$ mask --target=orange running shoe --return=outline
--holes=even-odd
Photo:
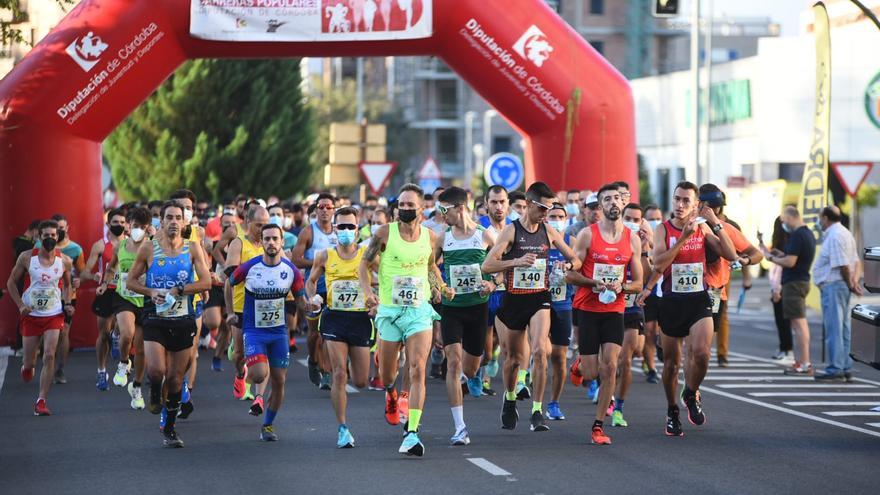
[[[407,421],[408,415],[408,402],[409,392],[401,392],[399,397],[398,404],[400,412],[400,417],[403,422]]]
[[[400,425],[400,413],[398,407],[398,395],[395,389],[390,392],[386,391],[385,420],[391,425]]]
[[[246,373],[242,376],[236,375],[233,384],[233,395],[235,399],[242,401],[247,388],[245,379]]]
[[[52,414],[48,408],[45,399],[39,398],[36,402],[34,406],[34,416],[48,416]]]
[[[598,445],[611,445],[611,439],[605,434],[602,426],[593,426],[591,434],[591,443]]]
[[[573,363],[570,369],[570,380],[573,386],[579,387],[583,385],[584,380],[584,376],[580,372],[579,368],[580,362],[580,357],[578,357]]]
[[[22,379],[25,383],[29,382],[33,379],[35,372],[35,367],[26,368],[22,365],[20,374]]]

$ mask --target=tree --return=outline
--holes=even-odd
[[[305,104],[301,91],[300,60],[198,60],[187,62],[173,75],[106,140],[104,152],[110,164],[114,182],[126,199],[152,199],[165,197],[175,189],[185,187],[194,191],[198,197],[216,201],[241,192],[266,197],[273,194],[284,198],[305,189],[312,173],[310,164],[315,138],[312,112]]]
[[[24,37],[22,31],[17,26],[25,17],[26,12],[21,11],[21,0],[0,0],[0,12],[7,11],[6,18],[11,19],[11,22],[0,22],[0,45],[10,45],[16,43],[29,43]],[[61,9],[65,11],[79,0],[55,0]]]
[[[639,193],[639,199],[642,206],[654,203],[654,199],[650,189],[650,181],[647,168],[645,165],[643,156],[640,153],[637,157],[638,165]]]

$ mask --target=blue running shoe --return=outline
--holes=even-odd
[[[467,428],[465,427],[456,431],[454,435],[450,439],[450,444],[454,446],[462,446],[469,445],[470,441]]]
[[[212,370],[215,371],[219,372],[223,371],[222,362],[221,358],[217,357],[213,357],[212,360]]]
[[[481,397],[483,392],[482,372],[479,370],[474,377],[467,380],[467,385],[469,392],[472,397]]]
[[[589,384],[587,395],[587,399],[595,403],[598,397],[598,388],[599,388],[597,380],[592,380]]]
[[[417,432],[413,431],[409,431],[405,436],[399,449],[399,453],[419,457],[423,456],[425,448],[418,436]]]
[[[191,394],[189,389],[188,384],[186,379],[184,379],[182,386],[182,388],[181,403],[185,403],[190,402],[191,398]]]
[[[96,381],[96,386],[97,390],[102,391],[107,391],[109,388],[108,373],[105,371],[98,371]]]
[[[354,448],[354,439],[350,431],[347,426],[343,424],[338,427],[338,433],[337,448],[341,449],[350,448]]]
[[[117,331],[111,331],[111,355],[113,359],[118,361],[120,357],[120,339],[119,335]]]
[[[167,420],[167,409],[163,406],[161,410],[160,416],[159,429],[160,432],[164,432],[165,425]]]
[[[499,363],[497,359],[492,359],[486,364],[485,369],[486,373],[491,377],[496,377],[499,370]]]
[[[558,401],[552,401],[548,403],[546,415],[548,420],[565,420],[565,415],[561,410]]]

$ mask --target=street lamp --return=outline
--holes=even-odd
[[[499,115],[499,114],[495,109],[489,109],[483,113],[483,151],[487,159],[492,153],[491,139],[492,137],[492,131],[491,127],[492,123],[492,119]]]
[[[473,138],[473,130],[475,121],[477,117],[477,113],[473,111],[469,111],[465,113],[465,131],[464,162],[465,174],[464,179],[465,189],[470,189],[472,186],[474,169]]]

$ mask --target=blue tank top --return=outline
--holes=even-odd
[[[559,274],[553,274],[551,269],[550,285],[551,293],[551,305],[554,310],[558,312],[572,310],[572,303],[575,292],[573,286],[568,284],[560,285],[557,279]],[[549,250],[548,257],[548,262],[552,267],[556,261],[568,262],[558,249],[553,248]],[[564,238],[566,243],[570,244],[570,236],[565,234]]]
[[[335,230],[329,234],[324,233],[314,220],[311,224],[312,236],[311,246],[305,251],[304,256],[305,260],[313,261],[317,253],[325,250],[329,248],[334,248],[338,245]],[[317,283],[317,293],[326,294],[327,290],[324,276],[321,276]],[[308,268],[305,272],[305,278],[308,279],[312,268]]]
[[[190,247],[189,242],[185,241],[181,253],[174,257],[167,257],[158,240],[152,240],[153,260],[146,272],[146,287],[153,289],[169,289],[190,283],[194,281],[194,270],[190,254]],[[194,318],[191,295],[182,295],[171,308],[164,312],[155,314],[161,317],[174,318]],[[156,313],[156,307],[148,298],[146,306],[152,312]]]

